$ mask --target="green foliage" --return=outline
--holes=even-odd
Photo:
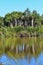
[[[14,26],[14,30],[16,33],[22,31],[23,29],[24,28],[20,26],[16,26],[15,28]]]
[[[0,27],[3,26],[4,26],[4,24],[3,17],[0,17]]]
[[[11,13],[12,17],[13,18],[17,18],[22,17],[23,13],[21,12],[13,12]]]
[[[33,18],[34,19],[34,23],[37,23],[39,25],[43,23],[43,14],[42,16],[38,15],[40,14],[36,12],[38,11],[34,10],[33,12],[29,12],[31,11],[27,8],[24,12],[19,12],[15,11],[11,13],[6,14],[5,17],[0,17],[0,28],[1,26],[5,26],[6,25],[6,27],[8,23],[14,22],[15,19],[18,19],[24,17],[22,18],[29,21],[29,17]],[[5,25],[4,25],[4,24],[5,24]]]
[[[14,36],[16,32],[17,33],[21,31],[25,30],[31,33],[36,32],[43,33],[43,29],[42,31],[43,27],[43,15],[41,16],[38,14],[36,10],[32,11],[34,12],[29,12],[31,11],[27,8],[24,12],[17,12],[17,11],[10,13],[6,14],[5,17],[0,17],[0,31],[1,31],[4,36],[5,34],[5,37],[10,36]],[[21,26],[16,26],[10,27],[12,26],[7,26],[8,24],[13,22],[13,24],[15,19],[20,19],[18,18],[22,19],[23,16],[23,20],[25,20],[29,21],[29,17],[33,18],[34,20],[34,25],[36,22],[37,26],[35,27],[29,26],[25,27]],[[40,31],[39,29],[40,27]],[[5,25],[6,25],[6,26],[5,27]]]
[[[30,10],[27,8],[24,12],[25,17],[29,17],[30,15]]]
[[[5,21],[7,22],[11,22],[12,21],[12,17],[10,13],[9,13],[5,15]]]

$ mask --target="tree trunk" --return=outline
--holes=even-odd
[[[32,21],[32,28],[34,26],[33,23],[33,18]]]

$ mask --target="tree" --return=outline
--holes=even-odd
[[[9,13],[5,15],[5,21],[7,22],[11,22],[12,21],[12,17],[10,13]]]
[[[33,18],[34,18],[37,19],[35,18],[39,19],[39,15],[35,9],[32,13]]]
[[[24,11],[24,15],[27,17],[31,16],[30,15],[30,10],[28,8]]]
[[[23,13],[21,12],[12,12],[11,14],[13,18],[17,18],[15,19],[22,17]]]
[[[0,27],[3,26],[4,26],[4,18],[2,17],[0,17]]]
[[[34,20],[34,24],[37,24],[37,26],[40,22],[40,16],[35,9],[32,13],[32,15],[31,15]]]
[[[42,26],[43,24],[43,13],[40,18],[41,22],[40,22]]]

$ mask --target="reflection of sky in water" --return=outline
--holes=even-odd
[[[43,65],[43,54],[41,53],[37,58],[33,57],[28,59],[29,58],[24,57],[26,58],[22,58],[16,59],[14,62],[14,59],[9,58],[5,55],[4,54],[1,58],[0,56],[0,63],[3,63],[4,65]],[[17,64],[17,63],[18,63],[19,64]]]
[[[36,65],[36,61],[34,57],[32,57],[30,61],[30,65]]]
[[[38,56],[37,61],[38,65],[43,65],[43,54],[42,53]]]

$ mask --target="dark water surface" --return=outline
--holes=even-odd
[[[37,56],[39,57],[33,57],[35,56],[30,57],[18,58],[19,59],[15,58],[17,59],[10,58],[5,54],[0,57],[0,64],[3,63],[1,64],[8,65],[43,65],[43,53],[41,53]]]

